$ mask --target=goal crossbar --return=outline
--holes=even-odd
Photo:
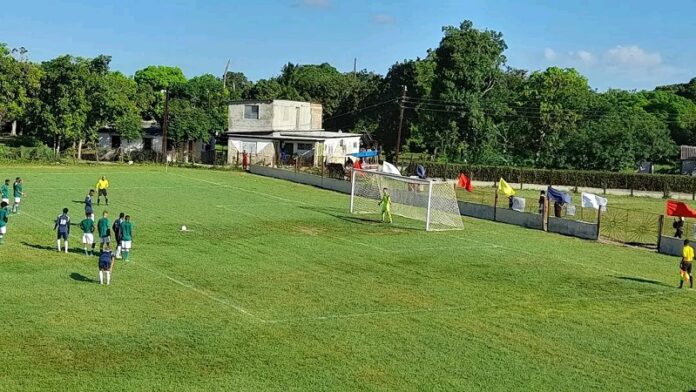
[[[448,183],[417,178],[405,177],[393,174],[359,169],[352,172],[351,187],[350,212],[355,214],[364,213],[380,213],[380,208],[377,204],[383,195],[383,189],[386,188],[391,197],[392,203],[391,210],[392,214],[424,222],[426,231],[463,229],[461,217],[453,185]]]

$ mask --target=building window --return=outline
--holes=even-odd
[[[297,146],[297,150],[300,151],[309,151],[313,149],[313,145],[310,143],[298,143]]]
[[[247,119],[259,119],[259,106],[257,105],[245,105],[244,114],[244,118]]]
[[[354,142],[353,144],[353,148],[357,149],[358,147],[358,142]]]
[[[150,138],[144,138],[143,141],[143,150],[147,151],[151,151],[152,149],[152,139]]]
[[[112,135],[111,138],[111,148],[116,149],[121,147],[121,137],[118,135]]]

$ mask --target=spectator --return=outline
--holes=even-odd
[[[673,228],[675,229],[675,233],[674,237],[678,238],[682,238],[682,237],[684,233],[683,229],[684,225],[684,218],[680,217],[675,220],[673,224]]]
[[[562,214],[562,208],[564,203],[557,201],[555,201],[554,204],[554,216],[558,218],[561,218]]]

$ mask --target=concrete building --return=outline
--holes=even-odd
[[[681,174],[690,175],[696,175],[696,146],[692,146],[682,145],[680,149]]]
[[[108,127],[102,128],[98,134],[98,144],[99,148],[106,151],[104,159],[114,159],[119,153],[129,154],[139,152],[151,152],[154,154],[161,154],[162,150],[162,142],[163,138],[161,126],[154,120],[152,121],[141,121],[142,132],[142,136],[132,140],[123,139],[117,131],[118,130]],[[205,147],[205,143],[198,141],[190,141],[188,147],[195,161],[201,161],[201,154]],[[176,160],[177,157],[173,142],[170,140],[168,144],[168,155],[170,160]]]
[[[228,112],[228,163],[235,164],[243,152],[248,152],[252,164],[262,164],[273,166],[292,164],[299,158],[302,163],[316,166],[322,163],[344,163],[346,155],[360,151],[360,134],[334,132],[327,132],[322,129],[322,105],[313,103],[279,100],[250,100],[230,102]]]

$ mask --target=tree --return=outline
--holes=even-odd
[[[248,92],[252,87],[253,85],[242,72],[227,72],[225,79],[225,86],[228,92],[229,98],[233,100],[239,100],[246,96]]]
[[[495,148],[495,133],[492,128],[493,124],[486,109],[488,96],[502,77],[501,68],[506,62],[503,52],[507,47],[500,33],[488,30],[482,31],[475,29],[471,21],[463,21],[459,27],[448,26],[443,28],[444,36],[434,54],[435,68],[431,98],[440,103],[439,110],[452,112],[448,115],[431,116],[430,127],[437,130],[437,137],[443,153],[451,157],[468,158],[475,162],[482,161],[485,152]]]
[[[534,152],[533,160],[535,165],[542,167],[566,167],[565,156],[559,153],[566,143],[572,142],[575,132],[589,105],[592,93],[586,78],[581,75],[574,69],[564,69],[552,67],[546,70],[532,73],[528,82],[523,104],[517,107],[517,116],[527,118],[529,133],[524,135],[530,151]]]
[[[7,122],[12,122],[12,135],[16,134],[18,121],[25,120],[29,108],[33,103],[39,92],[42,74],[41,69],[32,63],[28,62],[26,55],[27,50],[24,48],[9,50],[6,45],[0,43],[0,128]],[[11,54],[16,54],[19,58],[14,58]]]
[[[645,92],[641,94],[644,99],[644,109],[648,112],[653,114],[669,127],[672,139],[679,145],[690,144],[696,144],[696,103],[674,93],[670,91],[659,90],[652,92]]]
[[[186,79],[181,69],[177,67],[165,66],[148,66],[146,68],[136,71],[134,75],[134,80],[139,84],[146,84],[152,87],[153,91],[159,91],[167,89],[178,84],[184,84]]]

